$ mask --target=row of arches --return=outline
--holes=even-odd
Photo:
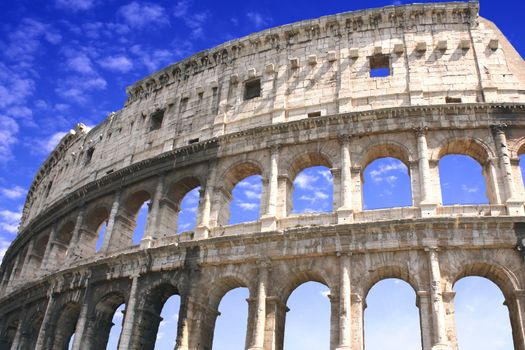
[[[153,239],[195,229],[199,225],[216,227],[259,220],[262,216],[268,215],[271,205],[276,207],[274,215],[281,218],[291,215],[333,211],[343,205],[340,193],[344,184],[341,180],[341,170],[338,166],[333,145],[315,145],[316,147],[290,159],[286,172],[278,174],[277,200],[270,198],[270,171],[261,165],[269,155],[261,154],[262,160],[248,159],[238,162],[227,160],[213,172],[205,165],[181,170],[174,181],[166,175],[131,186],[124,191],[99,199],[62,219],[55,227],[51,227],[37,235],[31,247],[27,246],[5,269],[2,280],[2,288],[6,287],[10,280],[19,280],[40,270],[51,271],[66,261],[93,256],[98,250],[103,252],[118,250],[138,244],[145,238]],[[363,166],[352,168],[353,207],[360,206],[362,210],[373,209],[388,206],[417,206],[421,198],[419,184],[422,180],[412,153],[407,147],[393,141],[373,145],[354,162]],[[451,179],[439,182],[447,177],[439,173],[441,167],[434,164],[431,173],[435,200],[443,194],[451,193],[451,205],[458,193],[470,196],[477,195],[478,203],[502,204],[502,192],[490,149],[477,139],[454,139],[444,144],[438,153],[439,165],[450,157],[462,156],[461,162],[449,167],[453,176],[458,177],[457,164],[478,161],[479,167],[470,175],[465,171],[460,172],[470,183],[462,185],[460,192],[451,187]],[[283,159],[277,161],[277,168],[283,168],[290,157],[285,151]],[[203,208],[205,200],[209,202],[208,209]],[[481,167],[484,180],[477,173]],[[371,196],[370,204],[365,200]]]
[[[36,348],[40,332],[43,349],[75,349],[82,340],[82,349],[115,349],[119,347],[126,308],[127,294],[116,291],[102,296],[88,312],[88,317],[82,320],[83,305],[79,301],[66,300],[55,305],[46,325],[42,325],[45,310],[39,310],[26,321],[26,331],[22,334],[18,331],[20,319],[12,319],[3,330],[2,339],[7,350],[17,342],[15,349]],[[363,304],[363,336],[364,348],[374,350],[421,349],[424,345],[421,328],[423,314],[414,287],[402,278],[385,278],[374,283],[366,293]],[[509,312],[504,304],[505,297],[495,283],[483,277],[465,276],[454,283],[455,296],[453,306],[456,330],[449,340],[465,350],[474,349],[506,350],[514,347]],[[331,304],[330,289],[325,283],[307,279],[292,289],[283,301],[286,307],[283,323],[282,345],[285,350],[332,349],[331,329],[335,310]],[[187,316],[179,291],[172,283],[162,283],[152,288],[139,303],[132,342],[135,349],[172,349],[180,345],[179,332],[183,332],[180,320]],[[228,288],[219,288],[212,292],[208,306],[212,312],[210,343],[213,350],[240,349],[249,348],[250,316],[250,290],[242,282],[231,280]],[[86,322],[81,340],[76,338],[80,322]]]

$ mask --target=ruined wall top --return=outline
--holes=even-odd
[[[233,40],[208,50],[200,52],[161,70],[127,88],[128,98],[123,109],[109,116],[91,131],[80,125],[63,139],[40,168],[29,190],[23,212],[21,230],[53,204],[93,182],[102,180],[140,163],[172,152],[185,152],[209,142],[227,143],[229,138],[251,129],[279,125],[284,127],[298,121],[352,113],[356,115],[373,111],[453,104],[525,103],[525,63],[499,30],[490,22],[478,16],[479,2],[451,2],[395,6],[338,14],[276,27]],[[382,70],[384,77],[374,77],[375,69]]]

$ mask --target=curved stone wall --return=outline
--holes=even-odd
[[[373,283],[392,276],[407,281],[417,293],[424,350],[457,348],[452,287],[462,277],[474,275],[489,278],[501,288],[509,308],[515,349],[525,350],[523,249],[525,236],[524,187],[518,159],[525,149],[525,64],[494,25],[478,16],[477,2],[402,6],[340,14],[266,30],[197,54],[129,87],[127,105],[90,131],[82,125],[63,138],[36,175],[27,199],[20,232],[3,259],[0,280],[0,349],[67,349],[72,333],[76,334],[73,349],[97,349],[105,346],[114,310],[123,303],[126,308],[119,349],[153,349],[163,303],[173,294],[181,295],[177,349],[210,349],[218,305],[223,295],[239,285],[250,290],[247,349],[282,349],[286,302],[295,287],[307,281],[317,281],[329,286],[332,306],[330,349],[363,349],[363,303]],[[410,207],[364,210],[362,196],[362,175],[368,164],[383,156],[397,158],[409,168],[412,202]],[[448,154],[466,154],[482,165],[489,204],[442,206],[438,161]],[[292,213],[293,180],[304,168],[321,165],[330,168],[333,176],[333,212],[314,214]],[[261,175],[263,186],[259,220],[229,226],[229,205],[235,184],[250,175]],[[196,187],[201,187],[196,229],[177,235],[177,218],[183,196]],[[138,246],[131,241],[137,213],[143,202],[151,201],[144,237]],[[103,246],[96,252],[99,228],[106,223]],[[387,77],[371,77],[371,69],[384,67]]]

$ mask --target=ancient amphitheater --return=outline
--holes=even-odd
[[[453,284],[464,276],[483,276],[495,282],[504,294],[510,317],[515,350],[525,350],[524,189],[518,156],[525,151],[525,63],[494,24],[478,16],[478,2],[407,5],[339,14],[277,27],[222,44],[163,69],[128,88],[128,99],[123,109],[108,116],[103,123],[88,131],[81,125],[63,138],[41,167],[30,186],[18,235],[3,259],[0,278],[0,349],[66,349],[74,333],[73,349],[105,349],[114,310],[125,303],[125,316],[118,349],[153,349],[164,301],[173,294],[181,295],[177,349],[211,349],[220,299],[231,289],[241,286],[250,289],[246,349],[283,349],[287,297],[305,281],[318,281],[329,287],[331,307],[330,349],[363,349],[363,311],[368,290],[379,280],[392,277],[406,280],[417,293],[423,349],[457,349]],[[363,210],[362,175],[369,162],[382,157],[396,157],[410,169],[412,207]],[[464,154],[476,159],[482,167],[490,204],[442,206],[438,162],[446,154]],[[302,169],[319,165],[330,167],[334,180],[333,213],[292,214],[293,179]],[[263,178],[260,220],[228,226],[231,189],[241,180],[257,173]],[[183,195],[201,186],[196,230],[177,235],[177,217]],[[145,233],[140,245],[133,245],[131,238],[138,209],[146,200],[151,202]],[[95,251],[98,228],[107,222],[102,249]],[[387,72],[385,77],[370,77],[379,68]]]

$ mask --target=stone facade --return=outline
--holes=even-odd
[[[525,271],[522,260],[525,247],[524,188],[518,158],[525,149],[525,63],[495,26],[479,16],[477,2],[397,6],[335,15],[265,30],[197,54],[164,69],[129,87],[127,105],[90,131],[81,125],[64,137],[36,174],[26,201],[19,233],[3,259],[0,277],[0,349],[66,349],[74,332],[74,349],[97,349],[105,347],[114,311],[122,304],[126,305],[119,349],[153,349],[163,304],[173,294],[181,295],[177,349],[210,350],[220,300],[231,288],[247,287],[250,291],[246,349],[283,349],[287,298],[298,285],[314,280],[329,286],[332,315],[330,349],[362,349],[365,300],[369,289],[381,279],[393,277],[407,281],[416,293],[420,315],[423,350],[457,348],[454,313],[454,282],[466,276],[483,276],[495,282],[503,292],[510,315],[515,350],[525,350]],[[363,210],[362,175],[367,165],[381,157],[396,157],[409,168],[413,206],[380,210]],[[446,154],[466,154],[480,163],[486,182],[488,205],[442,206],[438,162]],[[293,180],[302,169],[318,164],[331,168],[334,180],[333,213],[292,214]],[[263,178],[260,220],[228,226],[232,188],[245,177],[257,174]],[[183,196],[200,185],[201,189],[196,230],[177,235],[177,218]],[[151,201],[145,233],[140,245],[133,245],[131,237],[137,212],[144,201]],[[102,248],[96,252],[97,231],[107,222]],[[387,77],[370,77],[376,67],[386,69]]]

